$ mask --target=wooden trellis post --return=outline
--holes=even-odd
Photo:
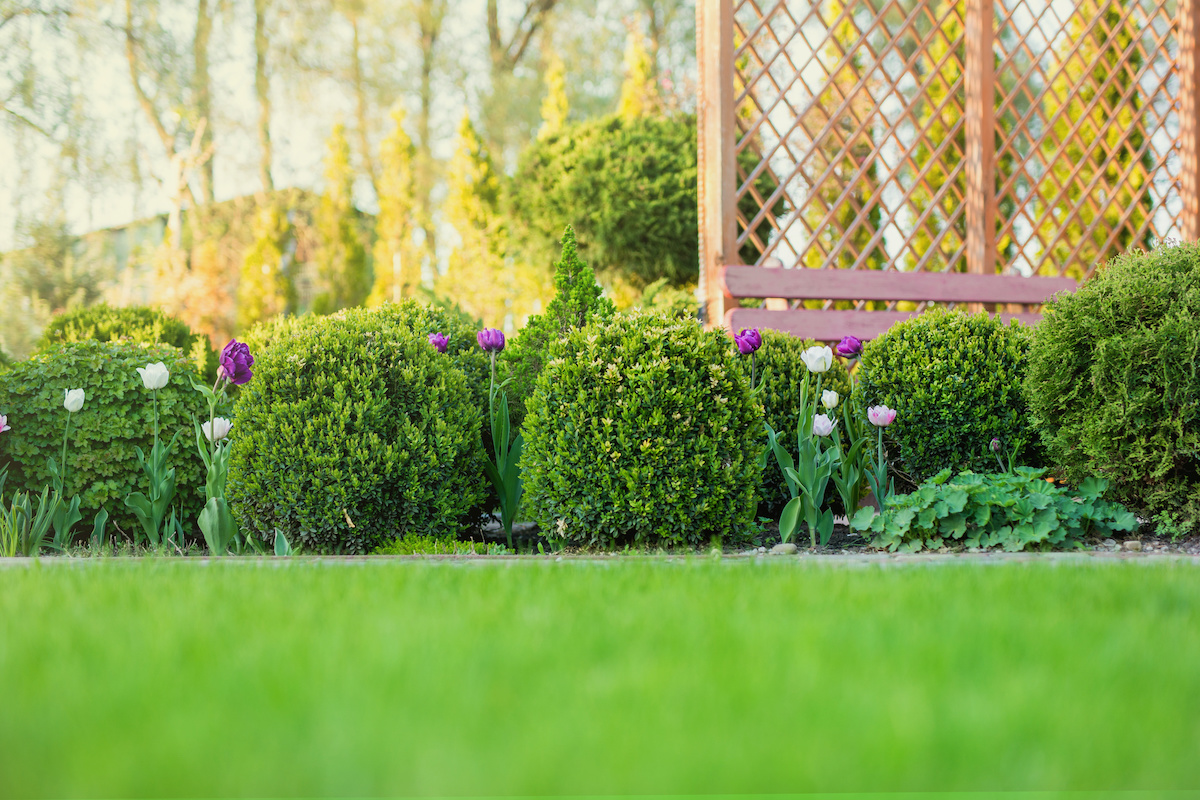
[[[1200,239],[1200,126],[1197,121],[1200,116],[1200,30],[1198,30],[1197,7],[1199,0],[1180,0],[1178,8],[1178,69],[1180,78],[1179,91],[1180,152],[1181,172],[1179,186],[1183,208],[1181,223],[1184,238],[1190,240]]]
[[[993,24],[992,0],[967,0],[965,24],[965,101],[966,253],[967,273],[993,274],[995,270],[995,241],[994,125]]]
[[[699,56],[698,141],[699,164],[698,183],[700,231],[700,264],[699,284],[706,328],[723,325],[724,295],[720,280],[720,266],[737,262],[736,186],[734,87],[733,0],[699,0],[696,7],[697,21],[697,48]]]

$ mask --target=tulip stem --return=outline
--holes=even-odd
[[[60,480],[62,484],[62,493],[65,498],[66,495],[66,487],[67,465],[66,460],[68,436],[70,428],[72,412],[68,409],[68,415],[63,440]]]

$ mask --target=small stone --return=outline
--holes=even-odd
[[[770,552],[775,555],[788,555],[795,554],[799,551],[797,545],[789,542],[775,545]]]
[[[1124,541],[1122,546],[1125,551],[1138,552],[1142,550],[1142,542],[1135,540]]]
[[[1111,548],[1117,548],[1117,542],[1111,538],[1109,539],[1105,539],[1102,544],[1106,547]]]
[[[766,547],[760,546],[757,550],[758,553],[764,553],[764,555],[767,551]]]

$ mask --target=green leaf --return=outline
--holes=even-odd
[[[852,530],[859,531],[865,530],[869,528],[877,513],[875,509],[869,506],[863,506],[857,510],[850,522],[850,526]]]
[[[781,514],[779,524],[781,540],[783,543],[787,543],[798,528],[802,509],[802,499],[799,497],[795,497],[786,504]]]

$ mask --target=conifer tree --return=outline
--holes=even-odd
[[[555,264],[554,282],[556,293],[543,315],[531,317],[526,326],[504,354],[508,373],[511,378],[510,407],[515,425],[524,419],[526,401],[543,366],[549,360],[551,347],[571,330],[584,327],[593,320],[611,317],[614,312],[613,304],[601,295],[603,291],[596,281],[594,271],[578,257],[574,228],[567,225],[561,243],[561,257]]]
[[[373,250],[375,279],[367,305],[376,306],[388,301],[397,301],[411,294],[420,279],[420,257],[413,243],[415,194],[414,179],[414,163],[416,148],[404,129],[404,110],[399,105],[392,111],[393,129],[380,143],[379,210],[375,225],[376,240]]]
[[[354,176],[350,161],[350,149],[343,124],[335,125],[329,141],[325,175],[326,188],[318,207],[316,225],[320,243],[317,260],[321,292],[314,300],[313,311],[320,314],[331,313],[342,308],[360,305],[365,301],[371,288],[366,251],[361,238],[356,210],[353,203]]]
[[[253,227],[254,240],[244,255],[237,292],[237,329],[244,332],[257,323],[295,309],[296,301],[296,289],[285,258],[287,242],[291,232],[286,216],[275,203],[269,202],[257,210]]]
[[[654,72],[654,64],[641,33],[631,31],[627,39],[625,58],[625,77],[622,85],[619,106],[619,116],[625,119],[635,119],[658,110],[660,106]]]
[[[548,91],[541,105],[542,125],[538,133],[539,138],[544,138],[560,130],[566,124],[569,113],[569,103],[566,91],[565,66],[562,60],[556,53],[551,53],[544,79]]]

